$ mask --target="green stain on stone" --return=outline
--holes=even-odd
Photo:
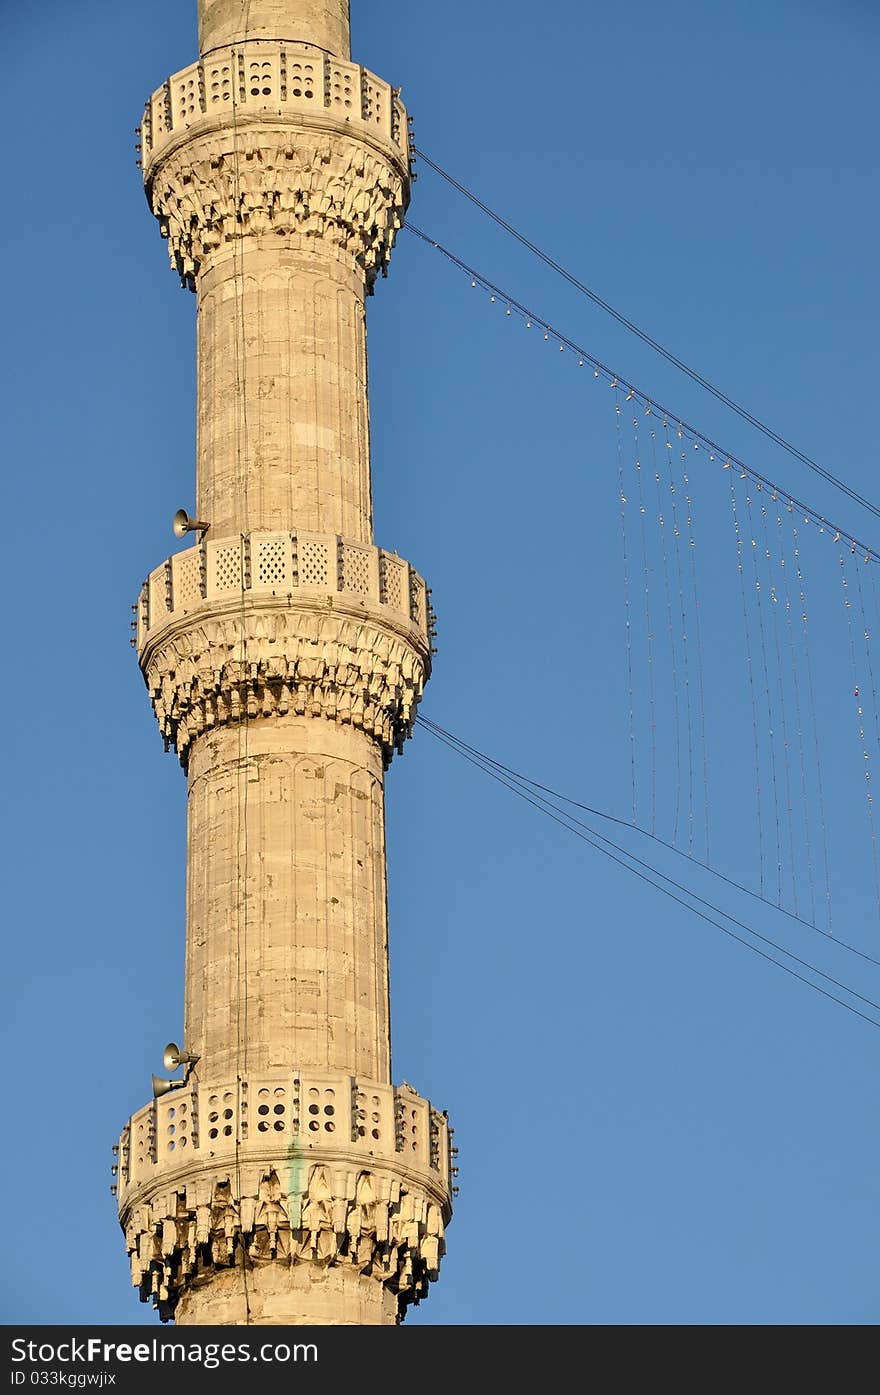
[[[302,1201],[307,1188],[307,1161],[297,1141],[292,1141],[287,1153],[288,1167],[286,1185],[289,1204],[290,1226],[292,1230],[297,1229],[300,1225]]]

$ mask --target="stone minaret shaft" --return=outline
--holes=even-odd
[[[373,546],[364,298],[387,262],[410,195],[407,115],[394,89],[350,61],[348,0],[198,0],[201,61],[170,79],[148,102],[141,134],[146,191],[181,279],[198,297],[198,414],[196,478],[197,541],[150,573],[137,606],[137,652],[166,746],[175,748],[189,779],[184,1043],[196,1065],[131,1119],[119,1142],[119,1210],[140,1295],[179,1323],[384,1323],[398,1321],[436,1275],[451,1209],[447,1119],[407,1086],[391,1086],[384,827],[384,770],[409,733],[431,662],[432,616],[424,581],[404,560]]]

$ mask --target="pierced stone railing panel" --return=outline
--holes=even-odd
[[[425,582],[404,559],[376,548],[331,535],[307,533],[292,534],[263,532],[248,534],[244,556],[240,537],[209,541],[180,552],[150,573],[144,584],[137,610],[137,647],[140,652],[149,638],[180,616],[196,611],[205,601],[224,600],[237,593],[278,596],[308,594],[349,594],[380,606],[395,620],[413,622],[426,635],[428,631]]]
[[[244,45],[220,49],[170,77],[147,101],[142,130],[143,160],[146,170],[181,133],[205,119],[235,111],[243,116],[324,113],[384,138],[407,156],[408,135],[407,114],[395,88],[357,64],[345,62],[302,45],[284,44],[270,40],[253,40]]]
[[[204,1084],[192,1081],[143,1107],[127,1123],[119,1150],[125,1154],[118,1181],[120,1209],[130,1195],[170,1170],[177,1170],[207,1156],[220,1160],[276,1149],[285,1154],[295,1141],[307,1149],[352,1151],[367,1158],[399,1156],[405,1168],[432,1173],[445,1186],[449,1186],[449,1131],[446,1118],[406,1084],[396,1087],[345,1075],[307,1071]]]
[[[348,1266],[388,1287],[397,1297],[399,1315],[424,1296],[439,1270],[451,1208],[450,1130],[445,1116],[406,1084],[397,1087],[334,1073],[292,1071],[217,1083],[189,1081],[138,1111],[124,1127],[117,1151],[119,1216],[127,1238],[133,1285],[169,1319],[193,1276],[239,1264],[318,1262],[327,1266]]]

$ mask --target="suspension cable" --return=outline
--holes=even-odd
[[[501,228],[573,287],[693,381],[809,469],[880,519],[880,508],[817,462],[691,367],[611,305],[491,208],[472,191],[457,180],[421,150],[416,148],[415,155]]]
[[[526,322],[533,323],[545,331],[545,336],[555,338],[562,351],[568,350],[577,357],[579,364],[590,363],[596,378],[602,377],[614,387],[618,386],[632,392],[649,413],[657,412],[673,420],[696,449],[706,449],[710,460],[720,459],[725,468],[737,467],[741,474],[764,487],[781,495],[786,503],[790,502],[801,512],[805,523],[814,522],[821,530],[838,534],[861,553],[866,561],[880,562],[880,553],[788,490],[761,473],[707,435],[687,422],[682,416],[665,407],[648,393],[611,369],[593,354],[562,333],[551,324],[415,225],[407,221],[404,227],[416,237],[439,252],[452,264],[469,277],[474,288],[479,286],[496,299],[502,301]]]

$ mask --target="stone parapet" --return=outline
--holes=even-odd
[[[337,595],[379,606],[396,624],[413,625],[426,644],[434,625],[427,588],[421,575],[399,555],[334,535],[310,533],[256,532],[240,537],[205,542],[179,552],[151,572],[143,585],[137,606],[137,647],[139,655],[177,619],[203,609],[203,602],[225,601],[239,593],[294,599],[299,596]]]
[[[261,533],[199,545],[169,559],[146,579],[137,605],[136,642],[139,660],[165,743],[175,748],[185,768],[191,742],[204,731],[230,722],[290,712],[318,716],[363,728],[381,744],[386,765],[411,732],[419,700],[430,672],[434,622],[425,581],[401,558],[369,546],[326,535]]]
[[[317,52],[312,47],[270,40],[250,40],[246,44],[214,49],[210,56],[171,76],[146,102],[142,132],[144,175],[179,136],[208,118],[228,122],[233,110],[247,116],[313,115],[323,112],[394,147],[405,163],[408,158],[407,112],[396,90],[360,65]]]
[[[361,266],[369,286],[387,262],[409,199],[409,138],[406,112],[395,90],[363,68],[301,46],[257,41],[223,50],[171,77],[147,102],[141,133],[144,179],[150,205],[168,242],[172,265],[191,288],[205,259],[224,244],[248,232],[269,232],[301,240],[319,236],[339,246]]]
[[[444,1229],[451,1216],[450,1128],[446,1117],[407,1085],[396,1087],[345,1075],[293,1072],[217,1083],[191,1083],[160,1098],[135,1114],[123,1131],[118,1148],[118,1206],[131,1261],[133,1285],[169,1319],[186,1287],[209,1280],[219,1270],[276,1263],[347,1267],[382,1284],[396,1295],[399,1315],[424,1296],[444,1253]]]

